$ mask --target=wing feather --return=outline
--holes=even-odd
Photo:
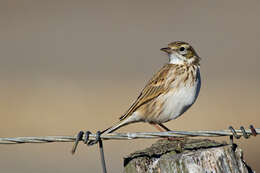
[[[163,66],[160,71],[158,71],[146,85],[138,97],[135,101],[125,113],[125,114],[118,119],[123,120],[125,119],[138,109],[140,107],[144,104],[156,98],[161,94],[165,92],[165,91],[170,87],[165,85],[165,81],[169,72],[173,67],[175,65],[171,64],[167,64]]]

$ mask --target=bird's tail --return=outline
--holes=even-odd
[[[125,119],[125,120],[117,122],[116,124],[102,131],[101,134],[104,134],[111,133],[120,128],[130,123],[128,119]]]
[[[140,120],[140,119],[139,115],[133,114],[132,115],[128,117],[125,119],[123,119],[118,122],[114,125],[113,126],[106,129],[101,132],[103,134],[111,133],[120,128],[131,123],[139,122]]]

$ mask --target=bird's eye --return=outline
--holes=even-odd
[[[184,47],[179,47],[181,48],[178,50],[183,51],[186,49]]]

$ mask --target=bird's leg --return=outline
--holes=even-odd
[[[155,128],[161,132],[170,131],[168,128],[161,124],[150,123],[151,125],[155,127]],[[173,140],[175,140],[171,137],[168,137],[166,138],[163,139]]]
[[[165,132],[165,129],[160,126],[159,124],[151,123],[150,122],[151,125],[155,127],[155,128],[161,132]]]
[[[160,123],[158,125],[167,131],[172,131],[164,125]]]
[[[164,125],[160,123],[158,124],[154,123],[150,123],[151,125],[155,127],[155,128],[161,132],[170,131],[172,131]]]
[[[160,123],[159,124],[151,123],[150,124],[152,125],[158,130],[161,132],[170,131],[172,131],[164,125]],[[180,137],[168,137],[167,139],[171,141],[174,140],[180,140],[181,138],[181,140],[184,138]]]

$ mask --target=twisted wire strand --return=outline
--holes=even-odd
[[[103,140],[120,140],[141,139],[147,139],[165,137],[186,137],[184,136],[191,137],[215,137],[228,136],[232,136],[235,134],[230,130],[225,130],[211,131],[205,130],[203,131],[178,131],[156,132],[148,132],[126,133],[114,133],[101,135],[100,138]],[[75,142],[76,138],[77,137],[69,136],[44,136],[42,137],[22,137],[4,138],[0,138],[0,144],[13,144],[32,143],[40,143],[61,142]],[[255,132],[250,129],[245,130],[245,131],[248,136],[260,134],[260,128],[254,128]],[[243,136],[243,130],[239,129],[235,130],[234,130],[238,136]],[[89,134],[89,140],[95,140],[96,138],[96,134]],[[84,141],[84,137],[82,140]]]

